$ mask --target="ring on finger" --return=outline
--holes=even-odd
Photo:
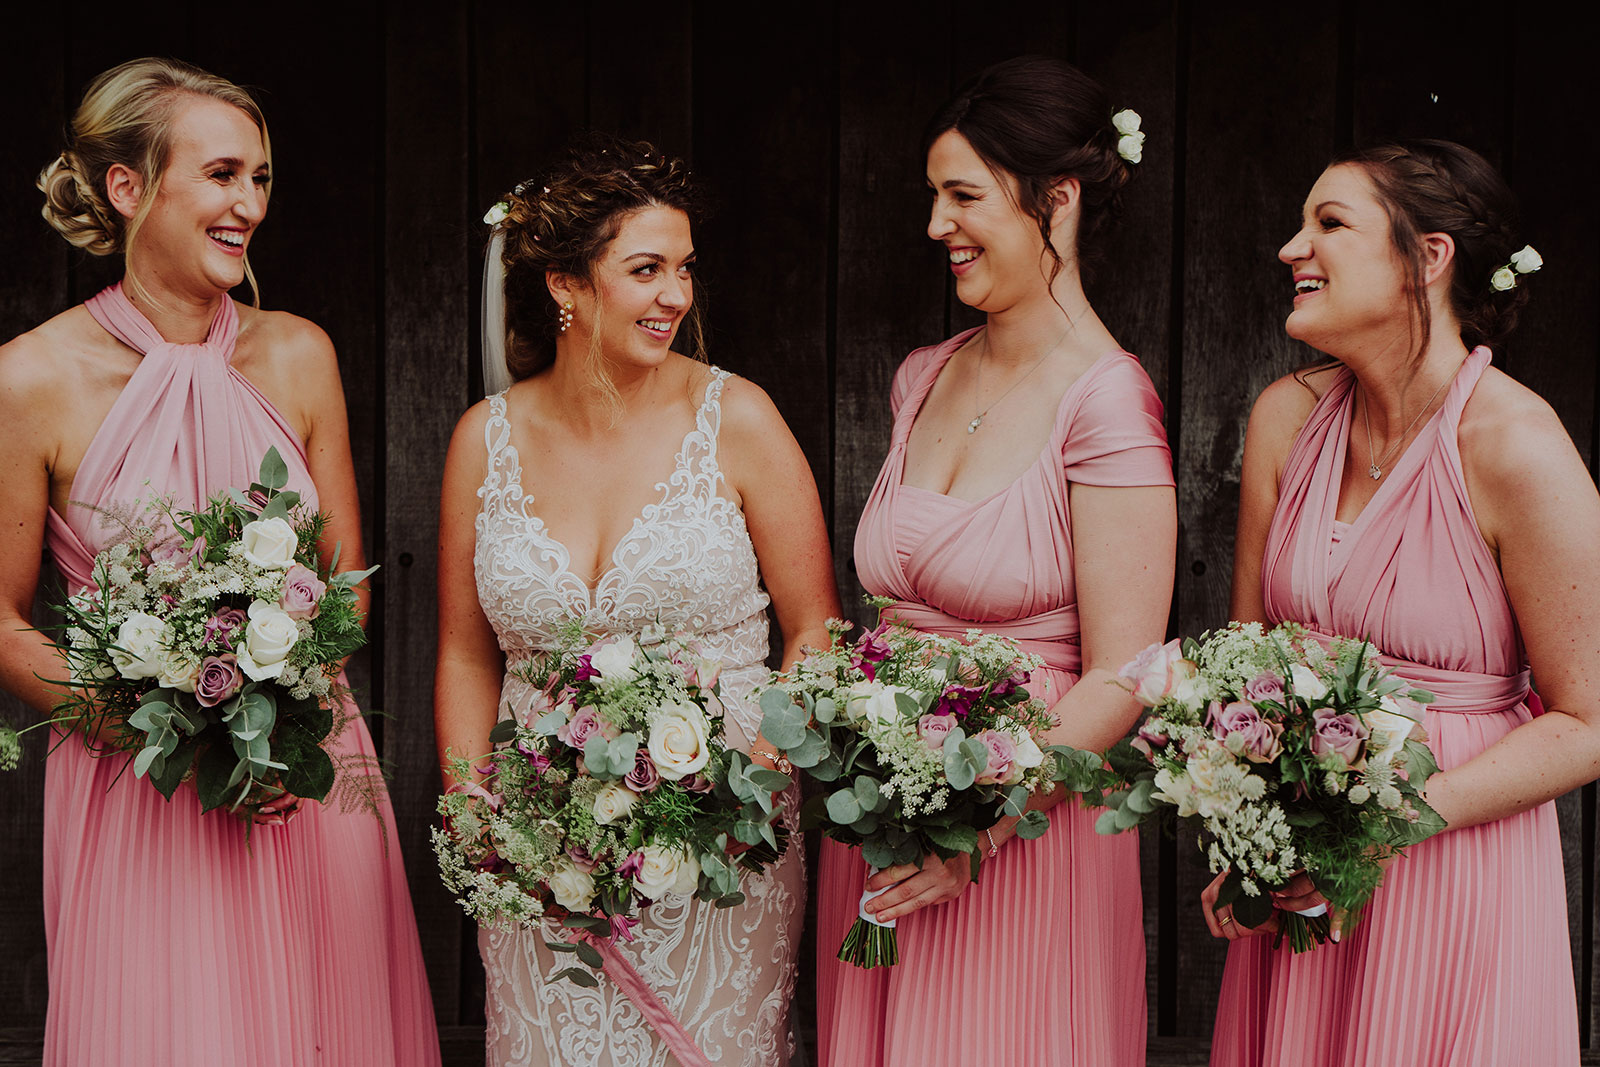
[[[1219,926],[1226,926],[1234,921],[1231,913],[1219,916],[1218,921]]]

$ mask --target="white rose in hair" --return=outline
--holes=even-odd
[[[1112,117],[1112,123],[1117,132],[1124,135],[1140,132],[1141,117],[1137,112],[1131,109],[1125,109],[1115,113]]]
[[[110,649],[110,658],[123,678],[133,680],[158,677],[162,667],[161,647],[164,624],[160,618],[141,612],[133,612],[125,619],[119,628],[115,647]]]
[[[1515,272],[1507,265],[1496,270],[1491,278],[1491,285],[1497,291],[1506,291],[1515,287],[1517,283]]]
[[[1519,273],[1527,274],[1537,271],[1542,267],[1542,256],[1530,245],[1526,245],[1510,257],[1511,266]]]
[[[257,520],[246,525],[241,532],[240,542],[243,554],[250,563],[264,569],[287,569],[294,561],[294,556],[298,546],[298,536],[291,525],[284,519],[276,518]]]
[[[1146,136],[1140,132],[1135,133],[1123,134],[1119,139],[1117,145],[1117,152],[1122,158],[1131,163],[1137,164],[1142,161],[1142,147]]]

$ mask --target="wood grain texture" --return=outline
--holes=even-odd
[[[386,730],[386,756],[394,769],[391,790],[438,1021],[445,1026],[458,1021],[463,924],[460,912],[439,881],[428,838],[440,786],[434,747],[431,698],[437,627],[435,598],[438,491],[449,437],[467,402],[468,278],[479,264],[468,252],[468,220],[474,218],[467,185],[468,29],[464,14],[443,15],[435,5],[413,2],[389,6],[385,18],[385,95],[383,244],[385,248],[383,398],[385,468],[381,509],[383,526],[373,557],[385,566],[376,614],[383,626],[383,702],[392,719]]]

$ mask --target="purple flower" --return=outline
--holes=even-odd
[[[634,877],[643,866],[644,858],[642,852],[634,851],[617,867],[617,873],[619,877],[630,879]]]
[[[680,780],[679,784],[687,791],[693,793],[703,794],[712,792],[715,787],[713,782],[706,776],[702,774],[696,774]]]
[[[286,574],[284,590],[279,601],[279,606],[293,619],[309,619],[318,616],[319,602],[326,590],[326,583],[320,580],[315,572],[299,564],[293,564]]]
[[[630,941],[634,938],[633,929],[641,920],[622,915],[610,915],[609,919],[611,930],[612,940]]]
[[[1337,756],[1348,766],[1354,766],[1361,757],[1364,743],[1370,732],[1355,714],[1340,714],[1331,708],[1318,708],[1313,711],[1314,730],[1310,742],[1311,751],[1318,756]]]
[[[892,653],[891,647],[879,638],[888,630],[888,623],[881,623],[875,629],[864,634],[857,643],[855,656],[852,662],[855,667],[863,672],[868,680],[875,681],[875,674],[877,665],[888,659]]]
[[[1230,744],[1230,749],[1243,755],[1252,762],[1265,763],[1276,759],[1282,750],[1281,735],[1283,728],[1279,723],[1265,721],[1254,704],[1241,701],[1224,704],[1218,701],[1212,701],[1207,716],[1215,737],[1226,742],[1236,736],[1241,740],[1233,743],[1242,746],[1234,750]]]
[[[958,718],[965,718],[970,712],[974,703],[983,696],[983,690],[951,683],[944,691],[938,700],[934,709],[935,715],[952,715]]]
[[[234,641],[246,626],[247,616],[244,610],[236,608],[222,608],[204,623],[203,645],[211,645],[230,651],[234,651]]]
[[[568,848],[567,854],[575,866],[586,873],[592,873],[597,865],[595,858],[582,846],[575,845]]]
[[[600,676],[600,672],[591,666],[591,658],[589,654],[583,654],[578,657],[574,679],[574,683],[581,683]]]
[[[243,676],[232,653],[219,656],[208,656],[202,662],[194,692],[197,702],[203,707],[212,707],[234,695],[243,685]]]
[[[547,769],[551,763],[550,759],[520,737],[515,743],[516,750],[525,757],[534,769],[541,772]]]
[[[644,748],[637,750],[634,767],[623,778],[624,784],[638,793],[646,793],[657,787],[661,780],[660,772]]]
[[[1284,678],[1273,671],[1263,671],[1245,685],[1244,695],[1247,700],[1254,703],[1272,702],[1282,705],[1285,701]]]
[[[599,718],[592,707],[584,707],[566,724],[557,730],[557,737],[581,752],[590,738],[596,736],[614,739],[618,734],[616,727]]]

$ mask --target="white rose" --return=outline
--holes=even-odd
[[[851,687],[848,710],[852,718],[863,719],[880,724],[890,724],[901,721],[904,717],[897,704],[896,694],[904,693],[916,700],[920,709],[923,694],[905,687],[867,683],[857,683]]]
[[[298,639],[298,626],[295,620],[275,604],[258,600],[252,602],[248,610],[249,621],[246,628],[246,638],[243,646],[236,649],[237,666],[252,680],[259,681],[277,678],[283,671],[286,657]]]
[[[120,625],[115,646],[110,649],[110,657],[123,678],[133,680],[158,677],[161,670],[161,640],[165,624],[160,618],[141,612],[133,612]]]
[[[506,202],[502,201],[493,205],[486,213],[483,218],[484,223],[493,226],[505,220],[509,215],[509,207]]]
[[[1140,131],[1141,117],[1136,111],[1130,109],[1123,109],[1112,116],[1112,124],[1119,134],[1131,134]]]
[[[1145,138],[1145,134],[1136,132],[1122,135],[1118,140],[1117,147],[1118,154],[1128,162],[1136,164],[1142,162],[1142,148]]]
[[[1368,760],[1383,765],[1388,764],[1400,751],[1416,725],[1416,720],[1405,713],[1401,705],[1390,696],[1380,697],[1380,708],[1364,713],[1365,723],[1374,734],[1368,744]]]
[[[1508,266],[1503,266],[1496,270],[1491,277],[1491,285],[1497,291],[1506,291],[1516,287],[1516,273]]]
[[[1192,784],[1186,775],[1164,767],[1157,771],[1154,782],[1157,798],[1175,805],[1179,817],[1186,817],[1196,813],[1195,792]]]
[[[667,707],[657,714],[652,721],[646,750],[664,779],[676,781],[701,771],[709,760],[708,724],[704,715],[696,707],[681,704]]]
[[[1025,770],[1040,766],[1043,761],[1043,754],[1027,730],[1018,727],[1008,731],[1016,742],[1016,753],[1013,759],[1013,767]]]
[[[618,635],[590,653],[590,665],[605,682],[624,683],[632,680],[637,674],[634,664],[636,656],[636,645],[630,636]]]
[[[1295,695],[1309,702],[1317,701],[1328,694],[1328,687],[1307,665],[1296,663],[1291,668],[1292,689]]]
[[[593,812],[596,822],[602,825],[610,825],[626,817],[639,797],[633,791],[618,783],[612,782],[603,786],[596,795],[593,802]]]
[[[1531,246],[1526,245],[1510,257],[1511,266],[1519,273],[1531,273],[1539,270],[1542,266],[1542,256]]]
[[[161,670],[157,677],[158,683],[162,686],[190,693],[194,692],[200,667],[199,659],[186,653],[169,650],[162,658]]]
[[[560,862],[547,881],[547,885],[560,906],[574,912],[585,912],[591,907],[595,886],[592,876],[578,868],[568,860]]]
[[[291,525],[281,517],[253,521],[243,528],[240,539],[243,554],[250,563],[264,569],[287,569],[294,561],[294,555],[298,547],[298,536]]]
[[[634,887],[642,896],[655,901],[668,892],[684,896],[691,893],[698,887],[698,868],[685,848],[670,849],[651,844],[641,847],[642,865],[633,878]]]

